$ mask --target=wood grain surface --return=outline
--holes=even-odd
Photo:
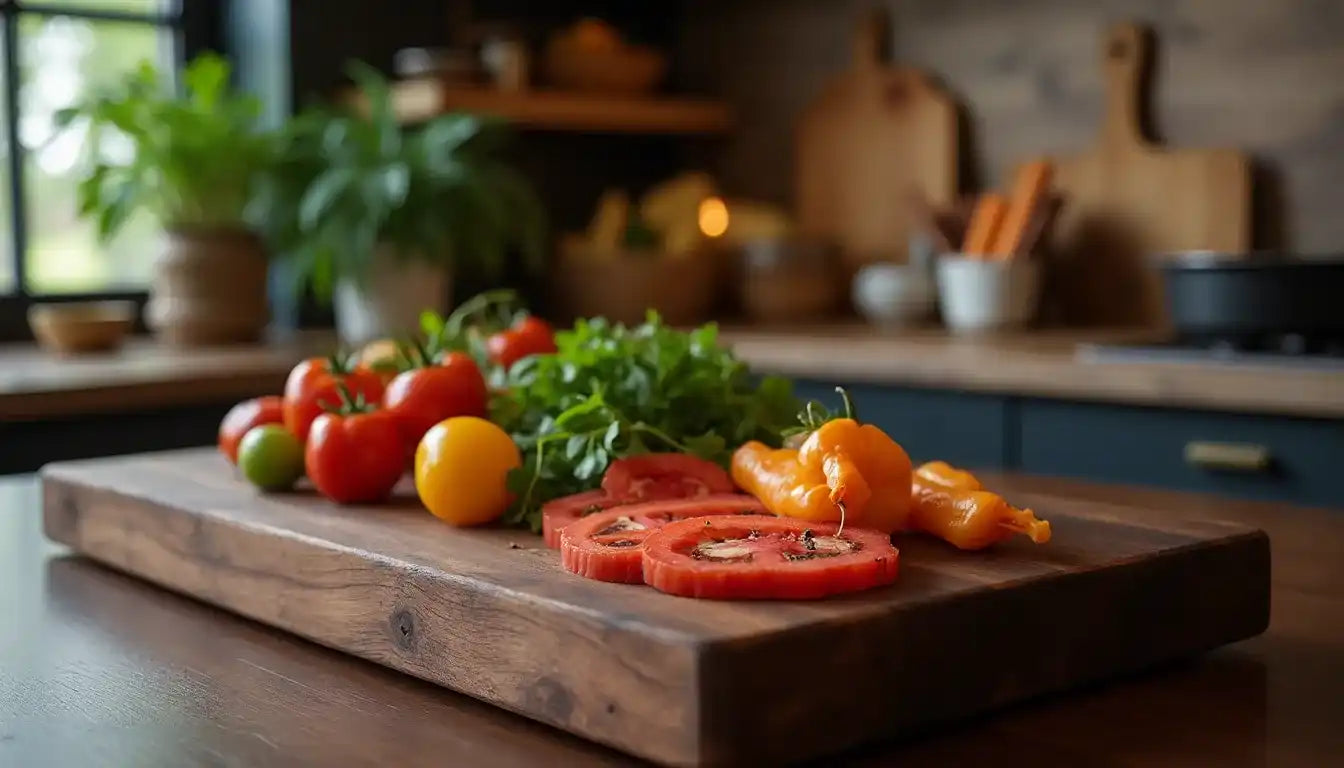
[[[147,340],[133,342],[115,353],[65,357],[53,355],[32,345],[0,346],[0,421],[146,409],[233,401],[263,394],[280,393],[289,370],[301,359],[312,354],[328,354],[337,344],[331,332],[301,332],[289,338],[272,340],[266,343],[183,349],[166,347]]]
[[[862,325],[811,326],[774,329],[725,327],[720,338],[756,371],[806,378],[927,387],[1076,400],[1325,418],[1344,418],[1344,378],[1339,371],[1252,367],[1212,363],[1142,363],[1092,362],[1078,347],[1085,343],[1151,343],[1159,337],[1144,330],[1085,331],[1064,329],[979,336],[958,336],[936,329],[883,333]]]
[[[1234,149],[1164,148],[1145,137],[1140,114],[1147,95],[1143,87],[1151,56],[1151,31],[1136,24],[1122,23],[1108,28],[1100,41],[1100,61],[1106,83],[1104,116],[1094,148],[1078,155],[1056,158],[1054,187],[1063,197],[1063,207],[1054,229],[1055,260],[1052,264],[1053,297],[1067,323],[1165,325],[1167,316],[1161,277],[1154,260],[1168,254],[1201,249],[1241,255],[1251,248],[1251,175],[1249,158]]]
[[[824,237],[838,243],[850,270],[874,260],[905,261],[909,234],[916,223],[910,202],[913,194],[936,206],[952,204],[957,194],[958,129],[955,103],[922,72],[914,68],[889,66],[885,60],[891,18],[884,13],[873,11],[863,15],[854,36],[854,59],[849,69],[832,80],[802,113],[795,130],[795,200],[798,225],[805,234]]]
[[[285,766],[440,766],[448,762],[480,768],[549,765],[583,768],[635,765],[641,762],[464,696],[319,646],[104,568],[42,539],[41,490],[33,477],[0,478],[0,644],[0,765],[72,765],[107,768],[137,765]],[[1154,672],[1045,699],[919,735],[816,761],[814,766],[931,768],[991,764],[1008,768],[1074,768],[1085,765],[1157,767],[1217,765],[1226,768],[1318,768],[1344,752],[1344,595],[1344,513],[1326,510],[1022,476],[993,477],[993,484],[1038,507],[1064,503],[1135,523],[1190,518],[1224,519],[1267,530],[1272,552],[1272,621],[1266,634]]]
[[[1055,541],[1045,548],[1018,541],[990,553],[966,554],[921,537],[901,539],[903,575],[897,587],[816,603],[764,604],[689,601],[641,588],[584,581],[559,570],[556,557],[529,534],[495,530],[462,531],[443,526],[409,499],[381,508],[338,508],[303,493],[261,498],[236,479],[213,451],[189,451],[53,465],[44,470],[44,520],[48,536],[109,565],[326,645],[460,691],[587,738],[669,765],[755,764],[806,759],[1193,654],[1262,632],[1268,619],[1269,550],[1265,534],[1239,526],[1201,521],[1127,522],[1109,510],[1057,501],[1035,507],[1055,524]]]

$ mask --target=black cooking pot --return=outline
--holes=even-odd
[[[1237,341],[1274,336],[1300,336],[1306,338],[1344,338],[1344,256],[1296,257],[1275,253],[1228,254],[1211,252],[1190,252],[1166,256],[1160,261],[1168,313],[1174,331],[1183,338]]]

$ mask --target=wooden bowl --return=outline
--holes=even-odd
[[[107,351],[120,347],[135,321],[137,307],[133,301],[94,301],[90,302],[56,302],[31,306],[28,311],[29,326],[41,346],[61,354],[74,354]]]
[[[543,65],[547,81],[558,89],[608,94],[635,95],[648,93],[658,86],[665,74],[667,67],[667,59],[657,51],[647,47],[626,45],[610,49],[597,49],[584,46],[566,38],[557,38],[548,45],[544,53]]]
[[[670,256],[659,253],[620,252],[597,259],[589,257],[562,258],[552,279],[554,294],[562,312],[573,317],[606,317],[609,321],[632,325],[642,324],[648,309],[657,310],[667,324],[682,326],[699,324],[709,320],[718,297],[720,269],[710,253],[697,251],[686,255]]]

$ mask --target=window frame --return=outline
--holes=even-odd
[[[228,0],[178,0],[165,4],[164,10],[149,14],[97,8],[67,7],[37,0],[0,0],[0,69],[3,73],[4,115],[0,115],[0,134],[9,144],[7,161],[9,203],[12,231],[0,235],[9,238],[15,287],[0,293],[0,342],[27,341],[33,339],[27,318],[29,307],[36,303],[87,301],[97,299],[117,299],[134,301],[137,306],[136,332],[144,332],[141,310],[147,299],[147,290],[59,294],[33,294],[26,283],[24,262],[27,240],[27,230],[24,173],[25,151],[18,140],[18,125],[21,108],[20,100],[18,34],[20,18],[26,15],[67,17],[95,21],[145,24],[173,31],[173,64],[177,68],[203,51],[212,50],[229,57],[223,27]]]

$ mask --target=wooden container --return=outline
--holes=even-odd
[[[109,351],[120,347],[134,323],[136,307],[133,301],[97,301],[93,302],[61,302],[32,305],[28,311],[29,323],[35,337],[41,346],[61,354],[74,354]]]
[[[608,47],[595,47],[587,46],[569,37],[561,36],[550,41],[544,50],[542,63],[547,81],[558,89],[617,95],[638,95],[653,91],[663,79],[667,69],[667,58],[657,51],[647,47],[622,44]]]
[[[794,323],[823,319],[834,314],[841,304],[845,285],[837,249],[824,241],[787,238],[751,241],[743,244],[740,288],[742,309],[751,320],[764,323]]]
[[[562,313],[575,317],[605,317],[609,320],[630,325],[642,323],[648,309],[657,310],[665,322],[675,325],[695,325],[709,320],[718,295],[720,283],[718,264],[709,251],[701,250],[675,257],[652,251],[620,251],[595,258],[570,247],[552,277],[553,293]]]
[[[267,262],[264,245],[253,233],[242,230],[213,230],[209,231],[172,231],[165,233],[164,249],[157,262],[149,300],[145,312],[146,323],[160,339],[170,344],[184,346],[253,342],[259,340],[269,320],[267,297]]]

